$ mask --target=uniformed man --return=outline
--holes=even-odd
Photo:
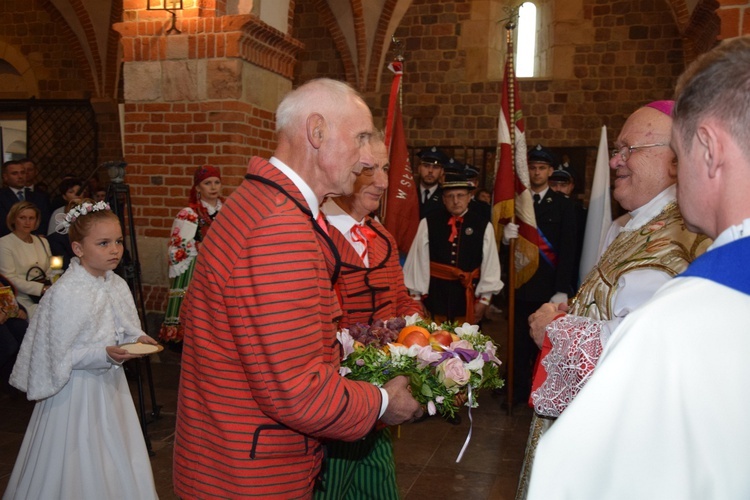
[[[573,195],[575,188],[575,176],[567,161],[557,167],[549,177],[549,185],[552,190],[562,194],[573,202],[575,211],[577,235],[576,242],[576,252],[574,262],[574,269],[571,280],[572,290],[577,291],[579,283],[579,267],[583,244],[587,215],[587,210],[579,199]]]
[[[436,147],[431,147],[423,150],[417,155],[420,161],[418,168],[419,178],[420,219],[424,219],[428,215],[436,211],[441,211],[443,208],[440,184],[444,173],[444,169],[450,158],[446,154]]]
[[[550,302],[558,303],[565,302],[574,291],[571,284],[575,263],[576,241],[576,221],[573,203],[562,194],[549,189],[549,179],[557,162],[553,153],[541,145],[537,145],[528,152],[528,169],[537,227],[540,236],[539,265],[534,275],[516,291],[514,335],[515,342],[514,357],[514,402],[527,401],[531,390],[532,369],[539,350],[529,335],[528,317],[544,304]],[[504,229],[503,244],[509,244],[509,240],[518,236],[518,226],[509,222]]]
[[[493,227],[487,220],[477,213],[468,209],[473,185],[460,173],[449,173],[442,187],[442,198],[446,209],[430,215],[421,221],[404,267],[405,283],[414,299],[422,301],[435,320],[466,321],[473,324],[481,321],[490,302],[491,296],[499,292],[503,286],[500,276],[500,266]]]

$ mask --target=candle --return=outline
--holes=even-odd
[[[61,270],[63,266],[63,257],[59,256],[52,256],[50,259],[50,268],[54,270]]]

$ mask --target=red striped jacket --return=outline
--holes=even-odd
[[[357,323],[371,324],[376,319],[386,320],[393,317],[421,313],[421,305],[411,298],[404,284],[403,272],[399,262],[396,242],[384,226],[368,217],[366,223],[377,236],[368,242],[368,257],[370,268],[365,267],[363,261],[345,237],[334,226],[329,226],[331,237],[340,253],[342,264],[337,285],[339,289],[343,312],[339,327],[348,327]]]
[[[335,319],[341,314],[323,255],[331,250],[315,234],[313,221],[300,192],[284,174],[264,160],[253,157],[247,172],[277,184],[278,188],[255,180],[245,180],[227,201],[202,247],[184,307],[185,330],[174,453],[173,482],[176,494],[182,498],[253,497],[296,498],[309,497],[322,460],[319,438],[357,440],[372,430],[380,410],[381,394],[374,385],[346,380],[338,375],[339,357]]]

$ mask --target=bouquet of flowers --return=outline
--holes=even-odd
[[[486,388],[501,388],[505,382],[499,377],[500,360],[496,356],[496,347],[492,340],[480,332],[478,325],[445,323],[439,325],[425,321],[417,315],[401,318],[394,318],[387,321],[377,321],[371,325],[358,324],[351,328],[338,331],[338,338],[343,347],[343,358],[340,371],[342,375],[355,380],[370,382],[378,386],[399,375],[409,376],[413,396],[426,407],[430,415],[438,414],[452,419],[464,403],[471,407],[477,407],[476,390]]]

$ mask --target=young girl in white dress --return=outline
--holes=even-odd
[[[132,295],[125,281],[113,272],[123,254],[123,237],[119,220],[106,203],[87,199],[64,215],[59,224],[59,231],[68,230],[74,254],[70,267],[43,297],[26,333],[10,380],[12,385],[27,393],[28,399],[37,401],[3,499],[157,499],[151,467],[140,425],[121,364],[135,356],[119,345],[134,342],[157,344],[142,331]]]

